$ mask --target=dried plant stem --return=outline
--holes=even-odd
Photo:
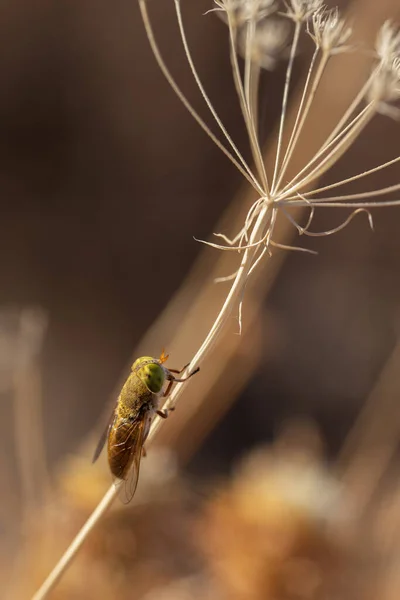
[[[302,94],[297,112],[295,121],[288,145],[285,154],[276,187],[278,188],[283,178],[299,137],[305,120],[303,109],[315,64],[320,49],[317,47],[314,52],[311,60]],[[310,104],[308,100],[307,105]]]
[[[339,200],[350,200],[357,199],[374,197],[380,195],[384,195],[396,191],[400,189],[400,184],[394,184],[394,185],[370,191],[344,195],[328,197],[319,199],[317,201],[313,201],[313,205],[315,205],[315,202],[321,203]]]
[[[317,167],[322,163],[318,163],[318,161],[329,149],[333,149],[333,153],[339,146],[340,137],[343,141],[344,136],[350,131],[354,131],[355,126],[358,124],[369,108],[367,105],[362,111],[355,116],[351,122],[346,125],[329,144],[325,146],[321,146],[319,150],[314,155],[310,160],[281,192],[281,197],[286,196],[290,190],[296,190],[304,184],[312,173],[312,170],[301,179],[301,177],[317,163]],[[332,150],[331,152],[328,156],[332,156]]]
[[[349,127],[347,126],[348,131],[327,155],[326,157],[319,161],[316,167],[302,179],[295,184],[295,177],[290,184],[290,188],[280,195],[281,199],[285,198],[301,189],[305,186],[310,184],[326,172],[339,160],[374,116],[376,111],[375,102],[370,102],[367,106],[352,122]],[[310,166],[318,157],[316,154],[315,156],[302,171],[307,170]]]
[[[306,197],[312,196],[318,193],[344,185],[362,178],[379,171],[392,165],[400,161],[400,156],[395,158],[382,164],[358,174],[350,177],[346,179],[333,183],[329,185],[314,189],[310,191],[305,194]]]
[[[361,88],[349,106],[346,110],[342,117],[324,143],[322,147],[323,148],[330,144],[332,140],[336,137],[358,106],[366,96],[367,91],[371,84],[378,71],[378,68],[373,71],[368,79],[365,83]]]
[[[292,43],[289,60],[286,72],[281,114],[280,119],[278,138],[275,162],[272,184],[272,195],[276,188],[275,184],[278,173],[279,163],[282,145],[284,127],[286,115],[290,84],[294,61],[300,36],[302,24],[299,20],[296,24]]]
[[[196,368],[212,349],[217,341],[219,335],[241,297],[250,270],[257,250],[252,247],[244,251],[243,256],[238,272],[222,307],[206,338],[188,367],[188,372]],[[117,495],[117,489],[114,485],[109,488],[105,495],[79,532],[45,581],[31,600],[43,600],[54,587],[68,567],[87,537],[111,505]],[[250,237],[250,244],[254,244],[259,240],[264,238],[266,229],[268,229],[271,216],[271,204],[264,203],[256,221]],[[168,406],[175,405],[185,386],[177,385],[169,397]],[[158,418],[153,423],[148,439],[150,442],[158,430],[163,420]]]
[[[249,139],[252,153],[259,177],[265,190],[264,193],[268,193],[269,189],[268,179],[262,155],[258,141],[257,134],[255,127],[255,121],[251,119],[250,108],[247,104],[244,89],[241,78],[236,49],[236,28],[232,20],[231,16],[228,12],[229,41],[230,45],[230,55],[234,82],[242,113]]]
[[[214,143],[227,157],[252,186],[258,192],[262,194],[263,192],[254,176],[245,162],[243,166],[234,157],[212,132],[208,126],[200,116],[194,109],[175,81],[163,59],[155,39],[148,13],[146,5],[146,0],[139,0],[139,5],[146,33],[152,50],[158,65],[174,92],[185,107],[198,124]],[[243,160],[238,150],[239,159]]]
[[[199,89],[213,117],[233,150],[246,170],[251,176],[253,178],[251,171],[240,152],[227,131],[208,96],[201,81],[191,55],[188,44],[184,28],[180,6],[180,0],[175,0],[175,4],[177,19],[185,54],[194,78]]]
[[[312,105],[316,92],[326,68],[329,58],[329,53],[324,53],[319,64],[307,101],[303,111],[302,107],[305,97],[306,90],[309,84],[309,79],[311,75],[318,52],[318,48],[316,48],[311,63],[309,72],[305,86],[303,96],[299,108],[299,112],[293,129],[292,136],[289,142],[286,154],[282,166],[276,186],[278,188],[283,178],[292,155],[302,131]],[[298,119],[302,110],[301,118],[298,124]]]
[[[117,489],[113,484],[90,516],[56,566],[32,598],[32,600],[41,600],[47,597],[48,593],[52,590],[65,571],[90,532],[112,504],[117,494]]]
[[[258,147],[258,137],[257,133],[258,129],[258,95],[260,72],[261,69],[258,63],[252,60],[251,53],[251,46],[255,33],[255,24],[252,22],[247,25],[246,46],[245,71],[245,86],[248,109],[250,119]],[[264,162],[261,155],[263,169],[265,172]]]

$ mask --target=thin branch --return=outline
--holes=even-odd
[[[251,206],[246,216],[245,224],[242,228],[236,235],[234,238],[230,238],[224,234],[220,233],[213,233],[213,235],[222,239],[231,246],[235,245],[242,237],[248,241],[248,233],[247,233],[251,226],[258,213],[259,209],[261,205],[265,200],[263,197],[254,202]]]
[[[326,203],[324,202],[353,200],[357,199],[368,198],[387,194],[396,191],[400,189],[400,184],[393,184],[395,185],[385,187],[370,191],[351,194],[334,196],[315,200],[312,200],[312,203],[315,207],[316,203],[321,204]]]
[[[299,182],[293,184],[297,176],[290,182],[290,189],[283,193],[280,197],[284,198],[291,194],[300,190],[303,186],[311,184],[314,180],[318,178],[333,166],[345,153],[364,128],[365,128],[375,114],[375,102],[370,102],[366,108],[361,112],[362,116],[358,115],[357,120],[354,125],[349,130],[329,153],[319,163],[314,169]],[[309,164],[315,160],[315,156],[314,158]]]
[[[398,200],[387,201],[377,202],[346,202],[334,201],[324,202],[321,200],[314,200],[312,205],[316,207],[331,208],[337,207],[344,208],[374,208],[396,206],[400,206],[400,199]],[[300,200],[294,201],[293,200],[289,201],[285,200],[281,202],[284,204],[302,206],[308,205],[306,203]],[[276,204],[279,206],[281,203],[279,200]]]
[[[328,185],[323,187],[314,189],[305,193],[306,197],[313,196],[318,193],[344,185],[362,178],[379,171],[392,165],[400,161],[400,156],[395,158],[382,164],[356,175],[352,176],[348,178]]]
[[[338,133],[349,119],[358,106],[365,97],[368,89],[377,73],[380,67],[375,68],[368,79],[353,100],[331,133],[326,140],[321,148],[322,149],[328,145],[335,138]]]
[[[312,171],[306,175],[301,179],[302,175],[306,173],[325,154],[325,159],[328,155],[325,153],[332,147],[331,153],[339,146],[339,142],[344,139],[345,135],[352,131],[369,109],[370,105],[367,105],[364,109],[357,114],[350,123],[347,124],[345,128],[340,131],[334,139],[330,141],[330,143],[325,146],[321,146],[320,148],[309,161],[292,179],[280,192],[280,197],[287,197],[287,194],[297,190],[304,184]]]
[[[307,248],[293,246],[281,244],[273,241],[274,240],[270,240],[270,245],[279,249],[291,251],[298,251],[311,254],[314,255],[318,255],[318,252]]]
[[[230,13],[228,13],[228,21],[231,65],[234,83],[239,102],[249,139],[251,150],[258,174],[265,189],[264,194],[269,194],[269,185],[268,180],[255,126],[255,122],[252,118],[247,105],[246,98],[242,81],[238,62],[236,49],[237,37],[237,30],[235,25],[232,20]]]
[[[65,571],[68,567],[85,540],[92,530],[97,524],[101,517],[105,514],[112,504],[117,496],[118,492],[118,488],[112,484],[96,508],[76,536],[62,557],[42,585],[33,596],[31,600],[44,600],[55,586]]]
[[[238,271],[236,270],[235,272],[230,275],[214,278],[214,283],[222,283],[233,280],[237,275]]]
[[[214,143],[227,157],[252,186],[255,189],[261,194],[265,193],[252,173],[249,167],[244,162],[244,168],[218,139],[199,115],[192,106],[175,81],[170,72],[163,59],[156,41],[149,17],[146,4],[146,0],[139,0],[139,6],[146,33],[153,53],[155,57],[157,64],[167,80],[169,84],[182,103],[198,124]]]
[[[289,91],[295,55],[296,53],[302,25],[300,21],[296,21],[295,29],[290,54],[289,60],[286,72],[285,82],[283,95],[282,106],[279,128],[278,139],[272,183],[272,194],[274,193],[275,187],[275,183],[278,172],[280,155],[281,151],[284,127],[286,115]]]
[[[276,184],[276,189],[278,188],[283,178],[297,143],[302,131],[318,87],[328,61],[329,55],[324,54],[322,58],[311,89],[304,111],[302,112],[311,76],[319,50],[318,46],[314,52],[311,62],[302,96],[298,110],[295,122],[280,172],[278,180]]]
[[[234,307],[241,294],[253,262],[254,250],[250,248],[244,252],[238,272],[229,292],[207,336],[190,364],[182,375],[184,377],[186,373],[193,371],[210,352],[215,345],[221,331],[228,321]],[[109,489],[94,511],[42,585],[31,600],[44,600],[49,594],[70,564],[85,540],[92,530],[114,501],[118,492],[117,488],[113,485]],[[250,239],[252,246],[261,235],[264,240],[264,232],[271,217],[271,204],[265,203],[254,226]],[[167,409],[175,405],[182,392],[182,387],[177,386],[173,389],[166,406]],[[164,420],[157,417],[152,424],[147,444],[152,440]]]
[[[187,39],[184,27],[180,5],[180,0],[174,0],[178,24],[185,53],[187,59],[193,76],[201,94],[217,124],[235,153],[249,174],[254,177],[240,152],[223,124],[203,86],[192,58]]]

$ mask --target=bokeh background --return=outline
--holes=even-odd
[[[0,278],[0,365],[1,573],[9,584],[11,557],[23,554],[24,577],[16,564],[10,584],[27,584],[14,597],[27,597],[72,537],[109,482],[106,464],[90,468],[90,454],[119,386],[135,356],[170,351],[170,367],[182,367],[198,348],[221,304],[228,284],[212,285],[212,277],[228,274],[232,261],[197,243],[192,237],[206,239],[221,226],[228,235],[250,202],[239,175],[180,105],[161,74],[150,51],[136,2],[28,2],[21,0],[3,5],[0,21]],[[370,502],[381,488],[392,503],[396,466],[400,356],[400,222],[398,208],[375,210],[373,233],[362,216],[337,235],[303,241],[291,228],[281,230],[282,239],[319,251],[319,256],[278,252],[259,274],[244,303],[244,336],[238,338],[236,318],[210,363],[191,384],[182,405],[161,430],[157,446],[161,462],[148,458],[148,472],[164,481],[163,464],[175,482],[173,493],[157,488],[157,507],[151,494],[136,508],[117,510],[88,548],[84,571],[98,583],[83,586],[79,565],[59,597],[71,598],[159,598],[196,598],[195,589],[210,598],[331,598],[318,584],[335,563],[334,573],[363,570],[347,556],[358,537],[340,551],[313,529],[311,545],[294,569],[285,572],[287,544],[281,562],[257,547],[271,535],[273,549],[286,535],[258,523],[248,530],[231,498],[243,488],[253,510],[262,494],[256,481],[271,478],[274,500],[264,499],[275,524],[281,477],[300,481],[304,460],[292,470],[292,459],[307,456],[315,468],[311,497],[333,486],[327,464],[341,464],[340,477]],[[204,83],[233,137],[249,156],[231,76],[225,25],[212,14],[203,16],[210,3],[182,1],[191,48]],[[325,181],[342,179],[399,154],[399,127],[387,118],[377,117]],[[307,153],[349,96],[347,90],[366,69],[353,54],[330,73],[300,152]],[[148,2],[160,46],[173,74],[203,116],[207,115],[184,58],[171,2],[154,0]],[[352,16],[356,39],[371,45],[378,27],[387,17],[400,18],[397,0],[340,2]],[[284,62],[261,80],[261,129],[268,156],[274,140],[285,73]],[[243,567],[242,555],[227,556],[224,569],[210,567],[226,548],[237,544],[263,574],[274,567],[284,581],[296,581],[288,587],[263,582],[252,592],[257,576],[250,567],[239,583],[226,575]],[[316,231],[336,227],[347,213],[321,208],[312,225]],[[305,39],[297,62],[291,99],[296,97],[312,48]],[[60,516],[65,521],[56,552],[39,545],[47,527],[54,527]],[[397,165],[368,179],[368,190],[399,182]],[[168,578],[164,572],[152,593],[150,582],[171,545],[176,560]],[[117,582],[112,578],[123,562],[137,584],[126,591],[124,569]],[[40,567],[29,562],[37,543],[42,550]],[[161,515],[169,508],[174,516],[165,531]],[[352,598],[369,597],[351,581]],[[182,575],[186,583],[162,595]],[[277,454],[286,461],[281,473],[273,457]],[[360,181],[343,193],[366,189]],[[247,466],[235,471],[240,460],[247,456]],[[96,568],[112,556],[112,567]],[[221,485],[219,500],[209,499]]]

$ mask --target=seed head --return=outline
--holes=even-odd
[[[295,22],[305,22],[309,20],[313,15],[317,11],[322,8],[323,4],[323,0],[291,0],[285,3],[287,11],[284,15],[291,19]]]
[[[275,8],[275,0],[214,0],[216,6],[213,10],[226,22],[230,21],[236,27],[240,27],[245,23],[251,21],[259,22],[274,12]]]
[[[290,30],[289,24],[285,20],[272,19],[268,19],[257,25],[253,38],[251,41],[251,60],[264,69],[271,70],[275,67],[276,63],[284,48],[286,47]],[[243,32],[239,39],[239,51],[244,57],[246,54],[246,32]]]
[[[336,54],[350,50],[350,46],[346,44],[352,33],[352,28],[347,25],[344,19],[340,18],[340,14],[337,8],[330,10],[323,7],[312,15],[311,21],[312,31],[308,29],[309,34],[315,42],[316,46],[326,53],[331,54]]]
[[[400,99],[400,58],[398,57],[393,59],[390,63],[386,61],[382,61],[380,66],[376,72],[376,75],[372,78],[372,82],[367,96],[368,100],[375,103],[377,111],[385,115],[396,119],[400,119],[400,108],[392,105]]]
[[[387,20],[382,25],[378,33],[375,44],[375,49],[377,56],[382,63],[389,64],[397,57],[400,55],[400,31],[399,27],[389,20]]]

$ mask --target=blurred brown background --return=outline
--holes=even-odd
[[[241,185],[240,176],[185,112],[161,75],[148,46],[136,2],[61,2],[8,2],[3,5],[0,20],[0,201],[0,308],[5,311],[37,306],[48,316],[41,354],[44,447],[52,470],[67,452],[72,452],[96,425],[130,359],[133,348],[184,280],[202,248],[192,237],[208,238]],[[320,252],[318,257],[289,253],[265,302],[258,328],[267,343],[273,321],[274,349],[261,354],[259,366],[236,403],[192,460],[191,469],[198,473],[226,471],[235,458],[260,441],[268,441],[285,418],[305,415],[317,419],[331,453],[335,453],[396,344],[399,332],[400,280],[400,222],[398,208],[374,211],[375,233],[361,217],[335,237],[299,241]],[[199,17],[210,5],[206,2],[183,2],[188,35],[202,79],[235,140],[245,147],[245,137],[231,79],[225,26],[212,15]],[[341,179],[399,154],[399,129],[391,120],[378,117],[330,175],[329,180]],[[202,114],[206,115],[183,55],[170,2],[149,1],[158,39],[170,68]],[[262,130],[267,144],[279,113],[285,64],[262,80]],[[18,485],[14,476],[13,407],[5,384],[0,414],[5,483]],[[312,230],[328,229],[339,224],[343,214],[326,209],[317,211]],[[399,181],[399,166],[368,179],[368,190]],[[388,12],[400,18],[396,1],[374,10],[369,27],[375,32]],[[306,41],[299,56],[296,83],[311,49]],[[165,341],[146,351],[157,356]],[[360,181],[350,191],[366,189]],[[209,261],[217,255],[209,248]],[[340,95],[341,78],[336,85]]]

